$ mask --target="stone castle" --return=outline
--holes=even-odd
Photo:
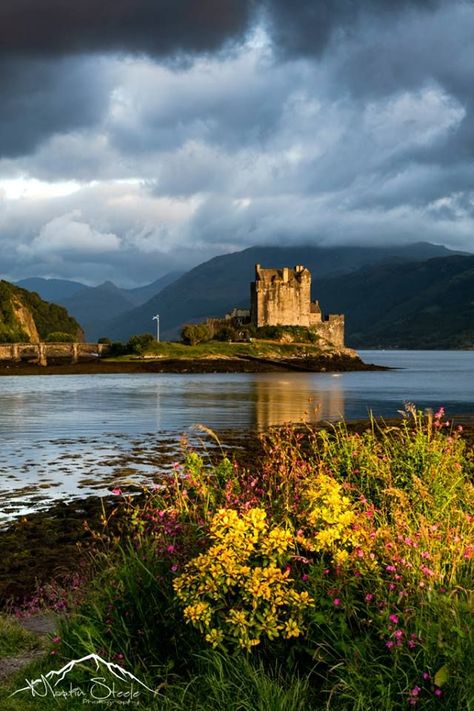
[[[311,301],[311,272],[302,265],[298,265],[293,268],[285,267],[281,269],[263,268],[257,263],[255,269],[255,281],[251,283],[251,298],[250,319],[251,323],[258,327],[267,326],[299,326],[314,329],[320,337],[337,347],[344,348],[344,316],[340,314],[332,315],[324,318],[318,301]]]

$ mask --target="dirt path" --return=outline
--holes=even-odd
[[[27,630],[38,636],[39,647],[14,656],[8,656],[0,659],[0,684],[36,659],[41,658],[44,654],[44,644],[50,634],[54,633],[56,624],[55,619],[52,615],[39,613],[23,619],[12,618],[18,623]]]

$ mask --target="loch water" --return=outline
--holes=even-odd
[[[0,521],[50,504],[55,500],[106,492],[113,486],[128,481],[148,483],[160,461],[165,467],[178,455],[180,435],[195,436],[199,423],[215,431],[260,429],[289,422],[366,418],[370,413],[387,418],[396,416],[408,401],[422,409],[444,406],[449,416],[474,417],[474,351],[360,351],[364,362],[390,366],[393,370],[335,373],[280,372],[251,374],[162,374],[10,376],[0,378],[0,433],[3,454],[0,464]]]

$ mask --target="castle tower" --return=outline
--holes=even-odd
[[[298,264],[292,269],[285,267],[281,269],[266,269],[257,264],[255,268],[255,281],[251,283],[251,322],[257,326],[298,326],[309,327],[311,323],[310,309],[311,295],[311,275],[308,269]]]

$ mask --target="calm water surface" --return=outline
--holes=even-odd
[[[2,458],[0,464],[0,515],[6,518],[49,503],[54,499],[102,492],[126,480],[149,481],[160,460],[166,465],[175,456],[179,435],[199,423],[215,430],[261,428],[290,421],[313,422],[323,419],[364,418],[369,412],[386,417],[396,416],[406,401],[414,402],[419,408],[445,406],[448,414],[474,414],[474,351],[360,351],[364,361],[395,367],[392,371],[331,374],[293,373],[243,374],[162,374],[5,377],[0,379],[0,435],[2,442]]]

